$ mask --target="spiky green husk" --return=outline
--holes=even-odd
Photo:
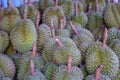
[[[74,15],[74,6],[73,2],[69,0],[65,0],[64,3],[63,3],[59,6],[62,6],[67,20],[70,19],[71,19],[72,15]],[[61,0],[58,1],[60,2]]]
[[[72,17],[72,21],[75,25],[75,23],[79,23],[82,27],[85,27],[88,21],[88,19],[87,15],[83,12],[80,13],[76,16]]]
[[[31,76],[30,72],[27,72],[22,80],[47,80],[43,74],[38,70],[36,69],[34,74],[32,75]]]
[[[36,10],[37,10],[34,5],[30,4],[29,4],[25,7],[27,7],[27,11],[26,14],[28,19],[31,19],[35,24],[36,20]],[[19,10],[22,17],[24,17],[24,5],[23,5],[19,7]]]
[[[9,54],[8,55],[14,52],[13,46],[11,42],[10,42],[8,46],[5,51],[5,54]]]
[[[30,67],[29,65],[31,58],[32,52],[26,52],[28,53],[24,53],[21,58],[20,60],[18,73],[18,77],[16,77],[20,80],[22,80],[25,74],[29,71]],[[42,70],[44,66],[44,62],[42,58],[39,54],[35,54],[37,55],[31,60],[33,60],[35,65],[35,69],[37,69]]]
[[[57,70],[56,68],[56,73],[55,71],[54,76],[52,80],[83,80],[83,75],[81,69],[75,66],[73,66],[71,71],[69,71],[71,72],[67,71],[67,66],[63,65],[61,65]]]
[[[39,5],[38,3],[40,11],[43,12],[46,8],[54,5],[54,0],[39,0]]]
[[[16,23],[18,23],[21,18],[19,14],[19,12],[17,8],[13,7],[12,6],[10,10],[9,10],[6,8],[1,10],[0,13],[0,29],[5,31],[9,33],[10,33],[13,28],[15,27]]]
[[[45,10],[42,17],[42,21],[48,25],[50,26],[50,22],[52,18],[55,29],[59,29],[58,28],[60,24],[60,20],[62,16],[63,17],[63,21],[62,26],[65,27],[66,21],[66,20],[63,9],[61,6],[57,6],[57,8],[54,6],[50,6],[52,7],[49,7],[46,9]]]
[[[69,31],[70,30],[65,29],[61,30],[59,28],[56,32],[57,37],[58,36],[65,37],[71,37],[71,35]]]
[[[119,28],[113,27],[112,29],[111,27],[108,31],[108,37],[107,42],[108,46],[114,39],[120,39],[120,35],[119,37],[120,33],[118,29]]]
[[[46,38],[47,38],[51,36],[51,31],[48,25],[44,24],[41,24],[38,28],[37,30],[38,34],[37,48],[38,51],[40,51],[43,47],[46,40]]]
[[[14,47],[18,52],[23,53],[31,50],[33,45],[37,38],[37,32],[35,28],[34,23],[29,19],[25,19],[27,20],[21,19],[23,20],[20,20],[17,24],[15,28],[13,28],[12,32],[11,30],[10,38],[12,43]]]
[[[102,25],[102,13],[100,12],[91,12],[88,16],[88,22],[86,28],[87,28],[91,31],[93,32]]]
[[[99,75],[100,79],[101,80],[111,80],[109,77],[101,74]],[[85,80],[96,80],[94,75],[88,75]]]
[[[119,60],[115,52],[114,52],[108,47],[106,46],[104,49],[100,43],[95,43],[91,45],[90,45],[87,50],[86,61],[86,68],[89,74],[93,74],[98,65],[101,65],[99,64],[103,65],[103,68],[101,72],[103,75],[107,75],[111,77],[112,78],[114,78],[116,75],[118,71],[119,67]]]
[[[3,54],[0,54],[0,68],[3,72],[6,77],[14,78],[16,70],[15,71],[15,66],[11,58]]]
[[[120,24],[120,18],[119,20],[120,15],[119,17],[120,12],[119,14],[120,9],[118,5],[114,4],[108,4],[105,9],[104,12],[104,19],[106,24],[108,28],[110,28],[114,26],[119,26]]]
[[[82,65],[80,68],[83,74],[84,78],[88,75],[88,73],[86,69],[86,65]]]
[[[3,72],[3,71],[0,70],[0,80],[12,80],[12,78],[6,77],[5,76]]]
[[[0,31],[0,52],[4,52],[5,50],[9,44],[9,38],[7,32],[1,31]]]
[[[51,62],[49,63],[47,63],[44,68],[44,72],[47,79],[47,80],[51,80],[55,71],[56,70],[58,66],[55,64]]]
[[[120,70],[119,70],[114,80],[119,80],[120,78]]]

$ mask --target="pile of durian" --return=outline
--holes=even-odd
[[[115,3],[114,0],[110,1],[111,0],[40,0],[37,2],[31,3],[31,0],[18,7],[11,6],[10,0],[7,0],[8,6],[7,8],[0,8],[0,80],[120,80],[120,64],[119,66],[120,60],[120,3]]]

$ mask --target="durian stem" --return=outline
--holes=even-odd
[[[101,65],[99,65],[96,70],[94,75],[95,79],[96,80],[100,80],[100,73],[102,70],[103,66]]]
[[[33,46],[32,57],[33,59],[35,57],[37,48],[36,49],[37,43],[37,41],[35,41]]]
[[[67,71],[70,72],[72,71],[72,55],[70,53],[68,56],[68,60]]]
[[[31,0],[28,0],[27,4],[30,4],[31,2]]]
[[[14,55],[17,55],[17,52],[15,48],[13,48],[14,52]]]
[[[10,9],[10,0],[7,0],[8,11],[10,11],[11,7]]]
[[[60,47],[64,46],[63,45],[59,39],[55,39],[58,46]]]
[[[35,21],[36,30],[38,28],[40,19],[40,14],[38,10],[36,10],[36,23]]]
[[[91,11],[92,5],[93,4],[89,3],[88,12],[89,13]]]
[[[59,29],[62,30],[63,30],[63,21],[64,17],[63,15],[60,19],[60,25]]]
[[[102,47],[105,48],[106,46],[106,42],[108,37],[108,33],[106,32],[108,32],[106,27],[104,31],[103,40]]]
[[[110,0],[107,0],[107,4],[110,4]]]
[[[53,38],[55,38],[55,32],[53,22],[52,18],[50,21],[50,26],[52,37]]]
[[[27,17],[27,6],[28,5],[24,4],[24,18],[26,21]]]
[[[78,14],[78,4],[76,0],[75,5],[75,16],[79,15]]]
[[[58,0],[55,0],[55,6],[57,9],[58,5]]]
[[[70,20],[69,24],[70,23],[71,28],[75,34],[76,36],[78,33],[78,32],[75,27],[75,25],[73,25],[73,24]]]
[[[95,8],[96,12],[100,11],[98,9],[98,0],[95,0],[95,6],[96,4]]]
[[[34,67],[35,69],[34,65],[34,61],[32,60],[30,60],[30,74],[33,76],[35,72]]]

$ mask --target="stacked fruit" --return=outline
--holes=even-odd
[[[110,1],[111,0],[40,0],[37,2],[31,3],[31,0],[29,0],[18,8],[10,6],[10,0],[6,0],[8,1],[8,8],[0,8],[0,80],[120,80],[120,64],[119,66],[120,60],[120,3],[114,3],[114,0]]]

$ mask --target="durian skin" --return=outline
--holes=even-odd
[[[55,29],[59,29],[58,28],[60,24],[60,20],[62,16],[63,18],[63,23],[62,24],[63,28],[64,28],[66,24],[66,20],[64,12],[62,7],[60,6],[59,6],[56,8],[55,6],[51,6],[51,7],[46,8],[44,11],[42,18],[42,22],[48,25],[49,26],[50,26],[50,22],[52,18]]]
[[[34,75],[32,75],[31,76],[30,71],[26,73],[23,79],[21,80],[47,80],[45,76],[37,69],[36,68]]]
[[[49,26],[45,24],[41,24],[38,28],[37,31],[38,35],[37,46],[37,50],[40,51],[41,51],[42,48],[43,50],[44,43],[45,43],[47,38],[51,37],[51,31]]]
[[[18,80],[23,80],[24,75],[29,71],[30,67],[29,68],[31,58],[32,52],[28,52],[24,54],[23,54],[21,58],[20,59],[19,65],[18,76],[17,75]],[[44,62],[42,58],[39,54],[35,54],[37,55],[31,60],[33,60],[35,65],[35,69],[42,70],[44,66]]]
[[[81,69],[75,66],[73,66],[71,71],[69,73],[67,70],[67,66],[63,65],[62,65],[57,68],[59,69],[56,69],[55,73],[52,75],[54,75],[52,80],[83,80],[84,77],[83,76]]]
[[[36,19],[36,10],[37,10],[34,5],[30,4],[28,4],[27,7],[27,18],[30,19],[35,23]],[[22,5],[21,7],[20,5],[19,11],[23,19],[24,15],[23,12],[24,14],[24,5]]]
[[[44,73],[47,79],[47,80],[51,80],[55,71],[58,67],[57,65],[51,62],[50,62],[46,64],[44,68]]]
[[[120,8],[119,9],[118,5],[114,4],[110,3],[112,4],[107,5],[104,11],[104,20],[108,28],[110,28],[114,26],[119,26],[120,25],[120,21],[119,16],[120,18],[119,14],[120,14],[119,12]]]
[[[14,78],[16,70],[14,69],[16,69],[14,64],[11,58],[7,56],[4,54],[0,54],[0,65],[1,63],[0,68],[3,72],[6,77]]]
[[[37,32],[35,28],[34,24],[30,19],[26,19],[26,20],[23,19],[19,21],[15,28],[13,28],[13,30],[11,32],[10,38],[13,45],[18,52],[23,53],[31,50],[34,43],[37,39]]]
[[[119,80],[120,78],[120,68],[119,70],[114,80]]]
[[[5,76],[3,72],[3,71],[0,70],[0,80],[12,80],[12,78],[6,77]]]
[[[10,33],[13,28],[15,27],[16,23],[18,23],[21,18],[21,17],[17,8],[13,7],[12,6],[9,12],[7,8],[1,10],[0,15],[0,19],[1,17],[0,22],[0,29],[5,31],[9,33]]]
[[[100,65],[100,64],[104,66],[101,72],[103,75],[107,75],[111,78],[114,78],[116,75],[118,71],[119,67],[119,61],[118,57],[115,52],[114,52],[107,46],[104,48],[100,46],[102,46],[101,43],[97,42],[98,43],[94,43],[88,47],[87,51],[86,62],[86,68],[89,74],[93,74],[98,65]]]
[[[113,80],[111,79],[107,76],[100,74],[100,80]],[[88,75],[85,80],[96,80],[94,76],[95,75]]]
[[[0,29],[0,52],[4,52],[7,47],[9,44],[9,37],[7,33],[8,32],[2,31]]]

